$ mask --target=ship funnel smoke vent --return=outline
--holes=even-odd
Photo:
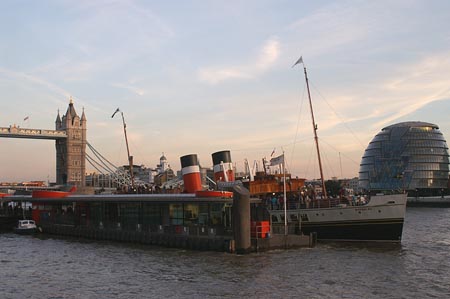
[[[212,154],[214,177],[216,182],[222,181],[225,182],[230,182],[235,180],[234,172],[231,157],[230,150],[226,150],[222,151],[216,152]]]
[[[191,154],[180,157],[181,165],[182,169],[182,173],[184,184],[184,191],[187,193],[194,193],[202,189],[200,170],[198,159],[196,154]]]

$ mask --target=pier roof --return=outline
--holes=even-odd
[[[113,195],[73,195],[61,198],[34,198],[29,195],[23,195],[11,196],[2,198],[2,201],[27,202],[38,203],[55,203],[100,202],[121,202],[125,203],[129,202],[160,203],[208,203],[212,202],[223,203],[233,203],[233,198],[207,197],[197,197],[193,194],[117,194]],[[262,199],[252,198],[250,203],[260,203]]]

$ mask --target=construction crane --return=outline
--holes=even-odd
[[[134,191],[134,184],[133,165],[133,156],[130,155],[130,153],[128,141],[127,137],[126,124],[124,119],[124,115],[122,111],[118,108],[117,108],[115,112],[113,114],[111,118],[115,118],[114,117],[117,112],[120,112],[122,117],[124,132],[125,139],[126,143],[127,151],[127,156],[129,164],[129,170],[131,181],[131,186]]]

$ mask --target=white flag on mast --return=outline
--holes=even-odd
[[[270,163],[271,166],[281,165],[279,164],[284,164],[284,154],[283,154],[279,156],[271,159],[270,161],[271,165]]]
[[[300,58],[296,61],[292,67],[292,68],[298,64],[302,63],[303,65],[303,60],[301,55]]]

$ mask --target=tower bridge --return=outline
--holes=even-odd
[[[15,125],[8,127],[0,127],[0,137],[15,138],[39,139],[49,139],[53,140],[60,139],[64,139],[68,137],[66,131],[58,130],[44,130],[40,129],[20,128]]]
[[[56,182],[59,186],[67,184],[82,187],[86,187],[86,161],[90,163],[99,173],[107,175],[120,186],[125,185],[130,185],[131,179],[130,174],[114,165],[98,152],[92,145],[87,142],[86,134],[87,130],[87,120],[83,109],[81,118],[76,112],[71,98],[69,105],[65,114],[61,117],[58,111],[55,123],[55,130],[46,129],[24,128],[14,125],[7,127],[0,127],[0,138],[46,139],[55,141],[56,155]],[[94,156],[90,156],[86,151],[87,146]]]
[[[56,156],[56,184],[69,184],[81,187],[85,187],[86,159],[86,147],[87,141],[86,137],[87,127],[87,120],[83,109],[81,118],[76,112],[71,98],[69,105],[65,114],[61,117],[58,110],[57,117],[55,123],[55,130],[21,128],[15,125],[8,127],[0,127],[0,137],[5,138],[47,139],[50,140],[55,140]]]

